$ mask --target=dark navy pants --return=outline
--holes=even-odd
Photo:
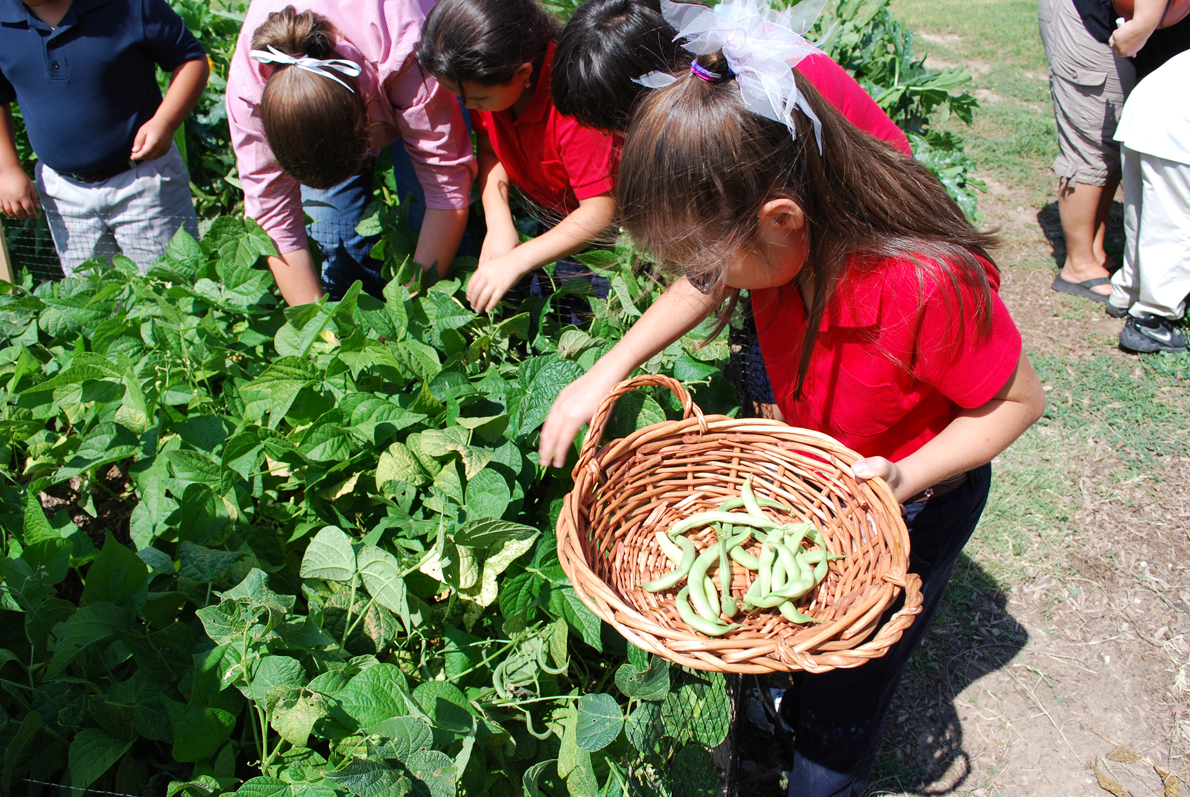
[[[879,744],[883,719],[910,658],[928,630],[960,552],[973,533],[987,501],[991,475],[990,464],[972,470],[968,481],[950,493],[906,506],[905,521],[910,533],[910,570],[923,580],[923,609],[898,642],[884,656],[853,669],[838,669],[820,675],[802,674],[782,701],[782,716],[795,730],[795,758],[789,778],[789,797],[857,797],[866,789]],[[897,609],[899,604],[886,612],[885,620]]]

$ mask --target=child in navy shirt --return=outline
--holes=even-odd
[[[197,224],[186,169],[171,139],[203,92],[210,72],[204,49],[164,0],[0,0],[0,213],[20,219],[32,218],[44,207],[64,272],[69,276],[80,263],[97,254],[121,252],[134,260],[143,272],[181,226],[197,237]],[[29,140],[38,157],[36,188],[21,169],[14,143],[11,102],[20,104]],[[156,67],[172,73],[171,85],[163,100],[156,79]]]

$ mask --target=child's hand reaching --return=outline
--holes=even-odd
[[[896,464],[883,457],[870,457],[856,461],[852,466],[852,471],[857,478],[865,481],[878,477],[883,478],[893,492],[897,501],[903,503],[909,498],[916,494],[905,482],[904,474]]]
[[[18,165],[0,171],[0,213],[6,216],[22,220],[34,218],[41,208],[39,196],[33,183]]]
[[[517,230],[514,225],[501,225],[491,224],[485,236],[478,261],[480,266],[492,260],[512,252],[520,242]]]
[[[527,269],[514,251],[482,262],[467,284],[466,297],[475,312],[490,312],[495,308],[501,299],[520,278],[534,267],[532,263]]]
[[[154,118],[142,125],[135,136],[131,159],[136,160],[150,161],[162,157],[168,153],[173,142],[173,131],[169,129],[168,125]]]

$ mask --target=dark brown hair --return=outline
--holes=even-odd
[[[550,44],[557,41],[560,31],[558,25],[535,0],[442,0],[427,13],[416,55],[422,69],[438,78],[448,81],[461,90],[464,81],[490,86],[508,83],[523,63],[533,64],[535,80]]]
[[[260,109],[265,136],[281,168],[301,183],[317,189],[330,188],[359,173],[371,148],[366,101],[361,92],[358,78],[333,72],[350,90],[326,77],[289,66],[276,65],[263,90]],[[311,11],[298,13],[292,5],[270,14],[266,21],[254,31],[251,45],[253,50],[267,50],[270,46],[283,53],[297,57],[305,55],[320,59],[336,59],[337,32],[330,22]]]
[[[596,129],[622,131],[627,128],[633,107],[646,89],[633,81],[652,71],[670,72],[681,66],[687,66],[692,56],[675,41],[676,31],[663,19],[658,0],[587,0],[575,12],[563,31],[556,50],[551,75],[551,95],[558,112]]]
[[[785,125],[745,110],[737,83],[729,76],[712,83],[687,73],[670,87],[648,93],[633,116],[624,147],[616,193],[623,226],[635,243],[664,267],[684,269],[692,278],[722,283],[730,256],[741,251],[758,253],[759,213],[766,201],[788,197],[803,209],[809,234],[809,256],[797,280],[808,280],[814,295],[795,388],[799,393],[821,321],[835,287],[847,268],[871,267],[890,255],[917,263],[919,292],[931,279],[953,287],[959,323],[974,315],[983,334],[990,332],[992,304],[988,276],[980,261],[997,242],[996,236],[975,229],[935,177],[912,158],[854,127],[795,69],[796,84],[822,123],[822,153],[809,118],[795,111],[796,139]],[[721,52],[696,59],[712,73],[731,75]],[[963,308],[962,286],[974,286],[978,307]],[[716,333],[727,323],[734,293]]]

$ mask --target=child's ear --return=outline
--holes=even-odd
[[[793,231],[802,229],[805,224],[805,217],[801,206],[789,198],[780,198],[766,202],[762,207],[758,215],[761,228],[770,228],[781,231]]]
[[[518,68],[514,74],[511,82],[516,83],[523,82],[527,87],[530,83],[533,71],[533,65],[530,63],[523,63]]]

